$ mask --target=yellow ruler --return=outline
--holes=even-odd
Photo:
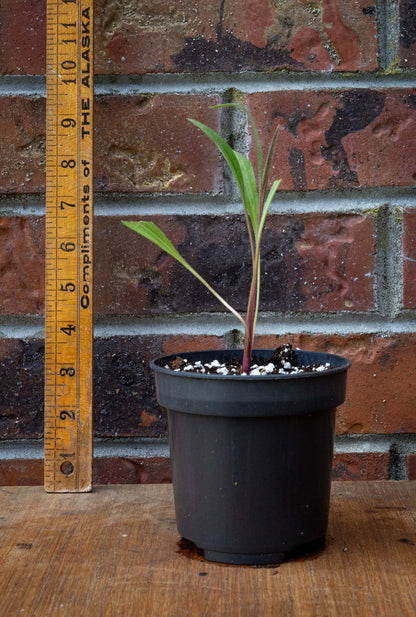
[[[45,489],[50,492],[83,492],[92,490],[92,369],[93,313],[92,309],[93,195],[93,0],[47,0],[46,195],[46,310],[45,333],[45,464],[44,481]]]

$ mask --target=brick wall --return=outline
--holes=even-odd
[[[236,191],[213,146],[185,120],[190,116],[210,124],[246,153],[253,147],[242,116],[231,109],[208,110],[208,106],[223,101],[243,100],[251,110],[265,142],[274,123],[281,125],[275,169],[282,182],[264,236],[264,282],[257,345],[273,347],[289,339],[300,347],[341,353],[352,359],[347,400],[338,413],[334,477],[342,479],[416,479],[416,200],[413,187],[416,174],[416,0],[379,0],[376,5],[363,0],[317,0],[313,5],[297,0],[146,0],[140,3],[117,0],[97,0],[95,7],[95,213],[95,482],[161,482],[170,480],[165,412],[157,407],[148,361],[160,353],[239,345],[237,325],[189,274],[120,224],[121,219],[151,218],[164,228],[190,261],[238,308],[243,309],[248,284],[247,241]],[[0,484],[42,484],[45,131],[45,2],[38,0],[4,0],[0,7],[0,429]]]

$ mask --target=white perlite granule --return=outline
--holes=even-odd
[[[297,374],[307,372],[320,372],[330,369],[330,364],[321,365],[309,367],[300,367],[294,366],[289,362],[285,362],[282,368],[278,368],[271,362],[264,365],[253,364],[250,369],[249,376],[258,376],[276,374],[286,375],[291,374]],[[203,364],[201,361],[197,361],[193,364],[189,363],[187,359],[183,357],[183,367],[172,369],[176,372],[182,371],[203,374],[236,375],[238,375],[238,368],[231,365],[231,363],[221,363],[217,360],[213,360],[212,362]],[[165,365],[165,368],[170,369],[169,365]]]

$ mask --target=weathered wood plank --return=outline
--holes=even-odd
[[[279,615],[287,617],[413,617],[416,613],[416,482],[359,482],[334,484],[327,547],[319,555],[268,568],[224,566],[186,557],[179,551],[172,501],[171,485],[99,486],[92,494],[47,494],[39,487],[9,487],[0,489],[0,616],[82,617],[142,617],[275,617]]]

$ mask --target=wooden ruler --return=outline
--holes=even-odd
[[[44,488],[50,492],[83,492],[92,490],[92,362],[93,318],[92,303],[93,173],[93,0],[47,0],[47,13],[46,192],[46,311],[45,334],[45,461]]]

